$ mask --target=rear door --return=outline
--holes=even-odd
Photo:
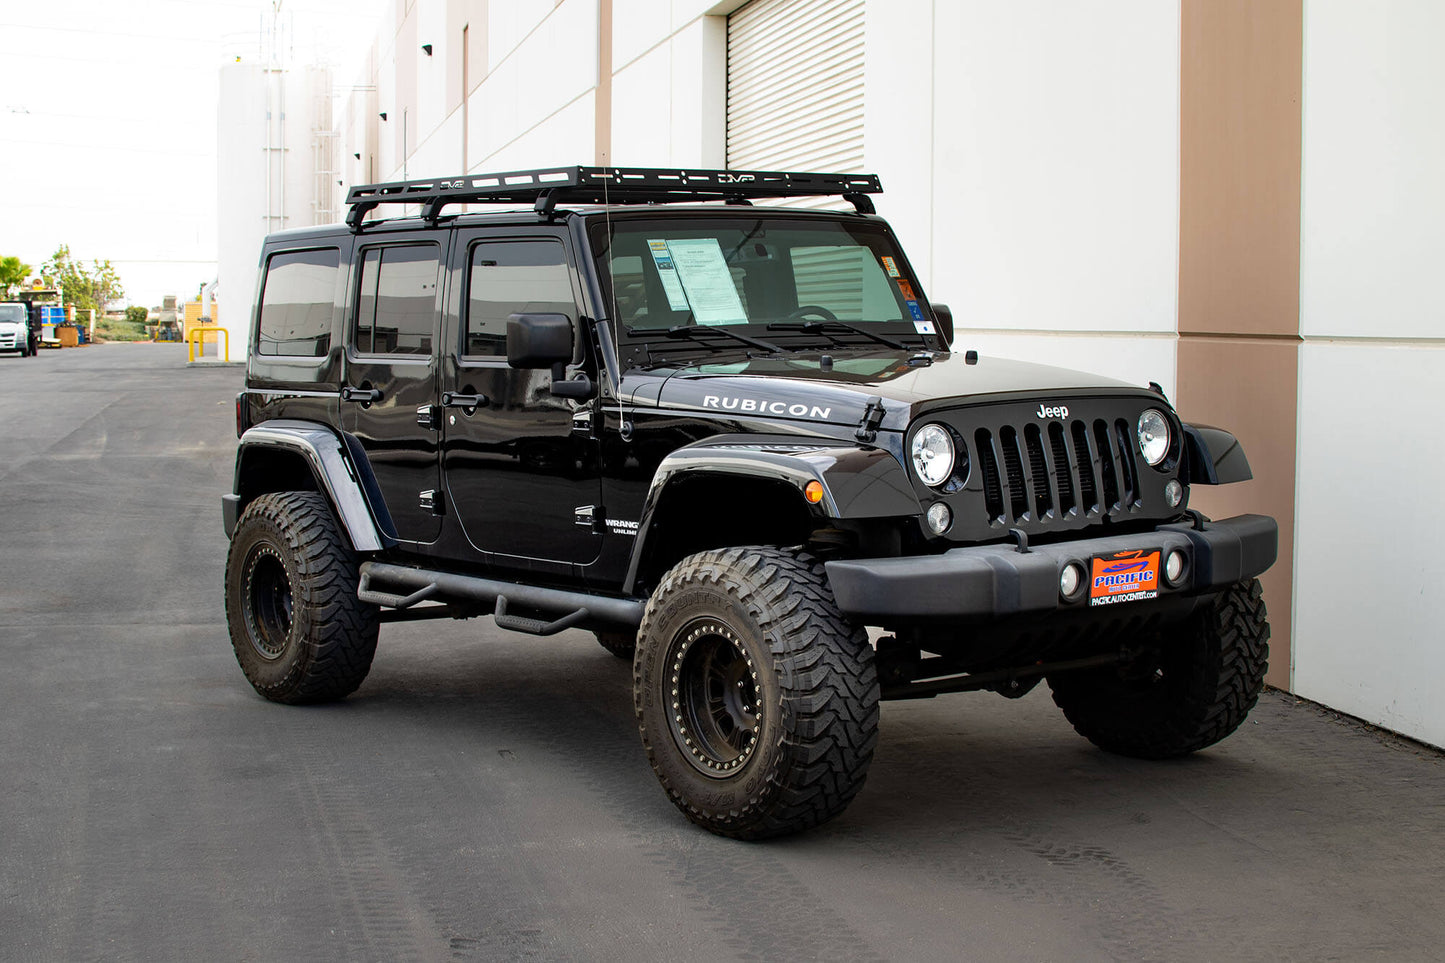
[[[398,539],[418,543],[434,542],[441,529],[441,513],[437,397],[437,355],[445,250],[436,231],[411,235],[395,234],[356,244],[347,312],[347,374],[342,387],[342,422],[364,449]]]

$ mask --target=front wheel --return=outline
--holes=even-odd
[[[231,639],[238,663],[257,692],[271,701],[294,704],[339,700],[356,689],[367,676],[376,648],[379,626],[378,607],[362,603],[357,597],[359,565],[324,497],[314,492],[284,492],[261,495],[249,504],[236,525],[226,567],[226,612]]]
[[[704,552],[684,559],[665,576],[649,603],[639,632],[634,667],[634,696],[640,731],[650,763],[672,801],[690,820],[715,833],[747,840],[806,830],[841,813],[863,785],[877,738],[879,690],[872,649],[865,632],[837,609],[821,563],[800,551],[748,546]]]
[[[1054,699],[1076,731],[1106,751],[1138,758],[1161,759],[1185,755],[1212,745],[1234,732],[1257,702],[1268,665],[1269,624],[1259,581],[1251,578],[1235,584],[1198,610],[1183,624],[1162,629],[1144,645],[1142,657],[1122,667],[1071,672],[1048,677]]]

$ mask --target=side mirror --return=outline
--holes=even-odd
[[[569,318],[562,314],[511,314],[507,326],[507,356],[510,367],[532,369],[547,368],[572,361],[573,353],[573,327]]]
[[[938,323],[940,331],[950,349],[954,339],[954,324],[951,309],[945,304],[931,302],[930,306]]]

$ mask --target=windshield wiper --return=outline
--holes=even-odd
[[[809,320],[800,322],[774,322],[767,325],[768,330],[798,331],[804,333],[826,333],[830,331],[845,331],[862,335],[874,341],[899,350],[907,350],[907,345],[894,339],[868,330],[862,327],[838,320]]]
[[[774,344],[729,330],[725,327],[698,325],[678,325],[665,329],[629,329],[630,335],[659,333],[674,339],[687,338],[693,340],[704,340],[711,336],[722,336],[773,353],[779,353],[785,350]]]

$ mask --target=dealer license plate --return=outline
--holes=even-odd
[[[1161,551],[1156,548],[1121,552],[1093,557],[1091,569],[1090,606],[1100,606],[1158,598],[1158,594]]]

